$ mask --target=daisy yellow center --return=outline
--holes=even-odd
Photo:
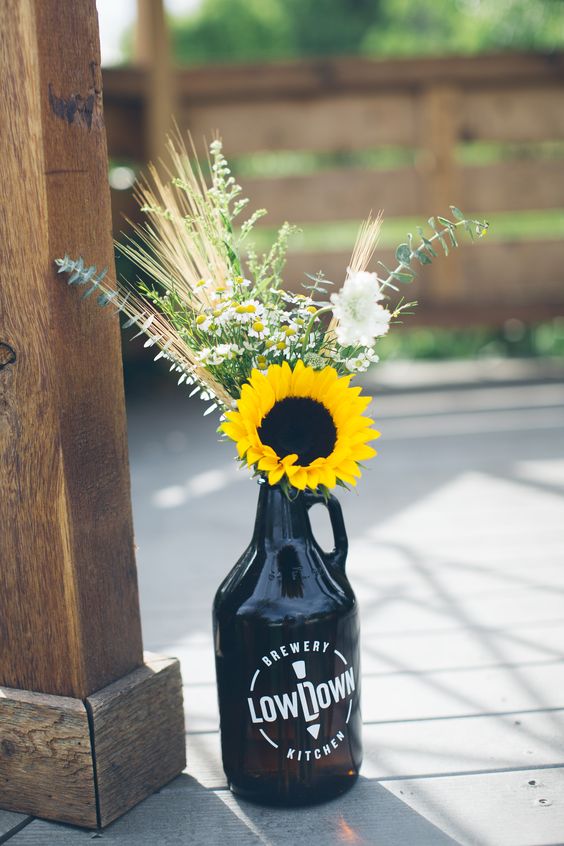
[[[306,397],[287,397],[275,403],[271,410],[265,415],[257,432],[262,443],[270,446],[281,459],[292,454],[298,454],[298,465],[308,465],[316,459],[330,455],[334,448],[337,437],[337,431],[332,416],[322,403]]]

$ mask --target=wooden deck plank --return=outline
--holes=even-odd
[[[362,682],[362,712],[365,722],[394,722],[470,716],[485,714],[544,710],[564,707],[564,661],[554,661],[547,663],[438,671],[396,673],[385,675],[364,675]],[[219,724],[215,683],[184,687],[184,701],[188,732],[217,730]]]
[[[451,846],[528,846],[559,843],[564,829],[564,768],[386,782],[382,784],[362,777],[350,793],[324,805],[297,810],[264,808],[239,800],[226,791],[205,789],[190,777],[183,775],[104,831],[103,842],[117,846],[168,845],[208,846],[223,843],[307,846],[328,843],[385,844],[389,846]],[[35,820],[11,841],[15,846],[76,846],[92,838],[92,833]]]
[[[538,846],[542,844],[561,844],[564,830],[564,769],[546,769],[518,772],[394,782],[386,783],[386,788],[464,846]]]
[[[377,724],[365,724],[363,729],[364,757],[362,772],[364,777],[385,781],[417,777],[422,778],[465,775],[503,770],[564,766],[564,710],[502,715]],[[187,735],[188,771],[208,788],[224,788],[226,784],[221,764],[219,736],[217,732]]]
[[[562,659],[564,655],[564,621],[541,622],[525,627],[514,626],[485,628],[479,632],[470,628],[452,629],[445,638],[444,631],[406,633],[402,636],[379,632],[377,637],[371,637],[369,621],[364,620],[363,630],[362,669],[363,677],[404,674],[455,672],[504,666],[517,668],[523,664],[551,664]],[[189,698],[197,698],[197,690],[201,685],[215,685],[214,655],[211,637],[202,634],[187,637],[169,649],[181,661],[183,678]],[[555,566],[561,570],[562,566],[559,561]]]
[[[25,815],[6,811],[0,809],[0,843],[4,842],[10,837],[10,832],[14,833],[19,830],[22,826],[26,825],[31,818]]]
[[[230,792],[204,790],[190,777],[180,777],[103,832],[103,843],[119,846],[152,846],[157,843],[161,846],[215,846],[221,843],[249,846],[256,844],[267,846],[309,846],[325,843],[352,843],[365,844],[384,843],[388,846],[456,846],[456,842],[383,786],[363,778],[348,795],[322,805],[300,809],[275,809],[258,806],[236,799]],[[12,841],[14,846],[74,846],[88,841],[93,834],[39,821],[35,821]]]

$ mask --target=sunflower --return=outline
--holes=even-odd
[[[371,401],[370,397],[360,396],[361,387],[350,387],[351,376],[340,377],[331,365],[316,371],[299,360],[293,370],[288,363],[270,366],[265,374],[254,369],[248,382],[243,385],[236,411],[227,412],[220,430],[235,442],[240,459],[266,476],[271,485],[287,482],[296,489],[332,488],[338,483],[354,485],[361,474],[358,463],[374,456],[377,452],[367,444],[381,434],[371,427],[374,421],[362,414]]]

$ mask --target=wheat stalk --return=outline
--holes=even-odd
[[[366,270],[373,256],[377,245],[384,214],[380,210],[376,217],[372,217],[372,211],[360,227],[352,253],[348,269],[350,274],[361,272]]]

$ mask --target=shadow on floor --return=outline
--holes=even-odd
[[[215,792],[205,788],[189,775],[181,775],[170,784],[125,815],[98,835],[71,827],[37,820],[10,840],[10,846],[72,846],[99,838],[102,844],[118,844],[122,846],[181,846],[219,846],[223,844],[278,846],[314,846],[321,844],[341,844],[401,846],[456,846],[460,843],[445,834],[380,784],[362,778],[348,794],[325,804],[299,809],[278,809],[259,806],[237,799],[227,791]]]

